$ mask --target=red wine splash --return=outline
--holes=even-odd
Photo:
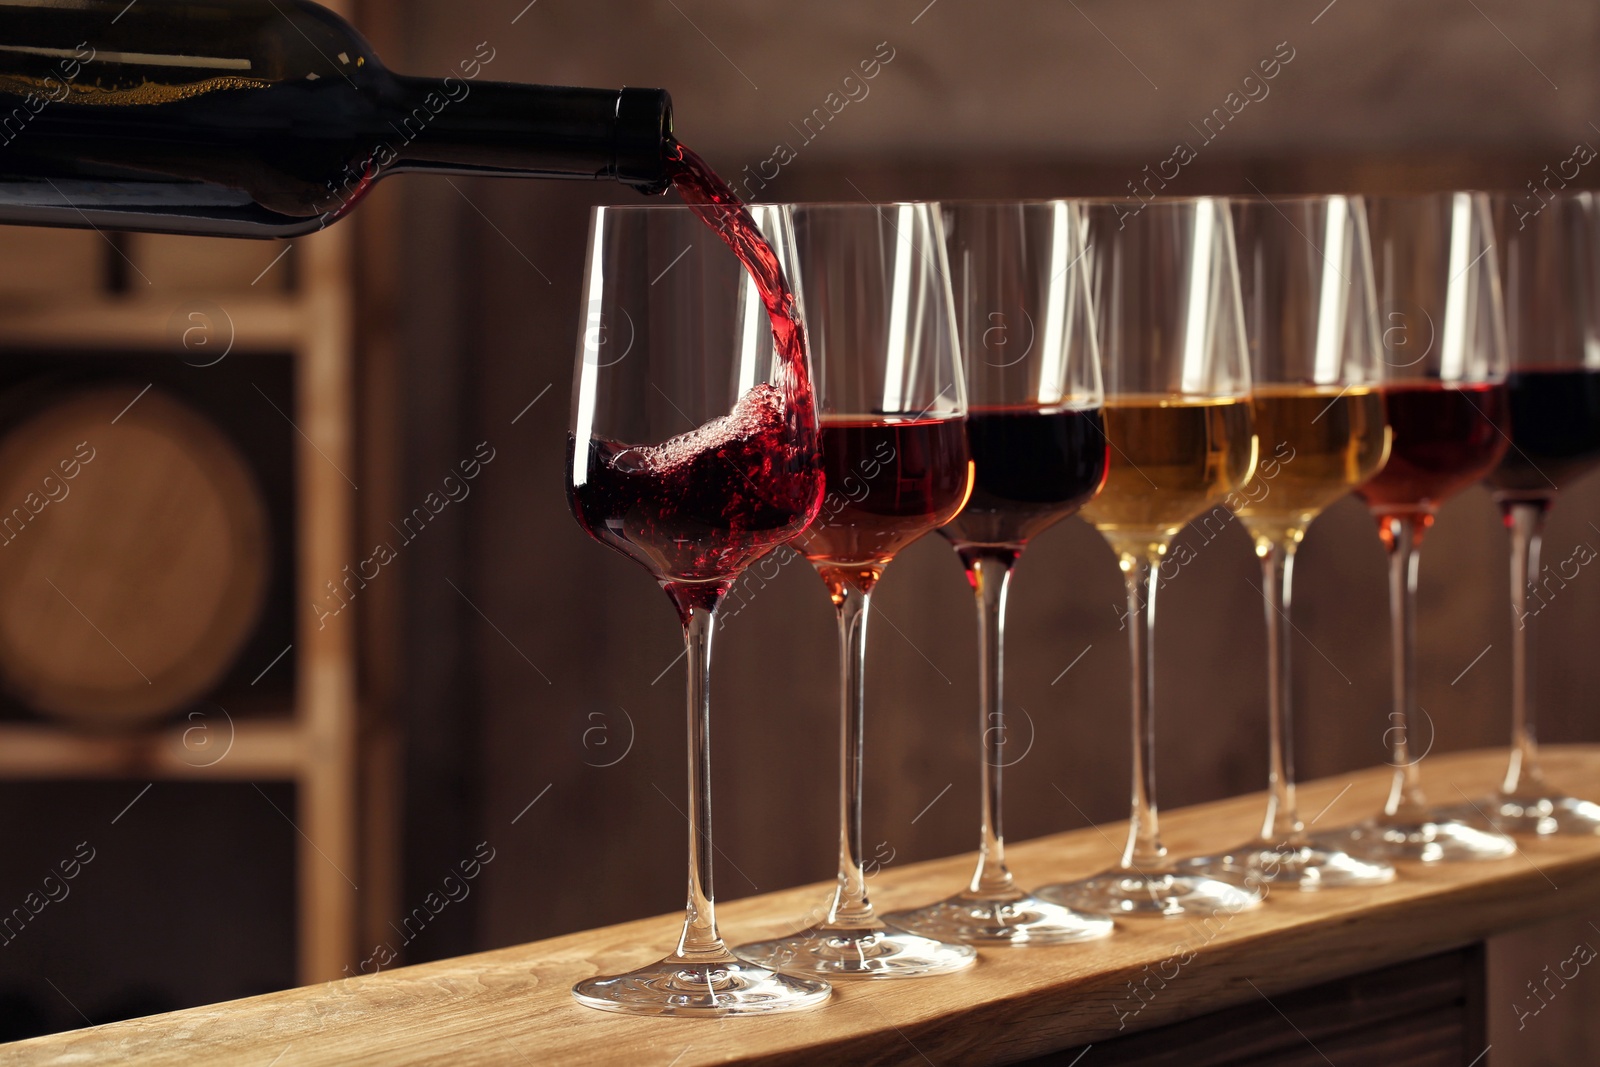
[[[722,593],[746,566],[803,532],[819,511],[824,487],[803,323],[776,253],[736,195],[697,155],[673,140],[667,148],[668,171],[686,204],[721,237],[749,273],[768,313],[783,378],[758,384],[739,398],[730,413],[658,445],[641,446],[595,438],[584,444],[570,438],[569,448],[587,447],[583,481],[568,484],[569,502],[582,527],[595,539],[635,559],[657,577],[687,622],[690,606],[713,611]],[[576,470],[577,455],[571,454],[567,470]]]
[[[672,184],[686,204],[721,237],[752,277],[770,320],[776,349],[792,379],[796,415],[803,425],[812,424],[813,400],[807,367],[805,331],[793,293],[784,276],[776,252],[762,234],[746,206],[702,158],[674,138],[666,146],[665,158]]]
[[[820,479],[790,438],[783,394],[769,383],[759,383],[739,399],[732,412],[656,446],[638,446],[597,438],[589,440],[583,483],[569,486],[569,500],[580,523],[593,538],[637,560],[669,588],[729,582],[753,561],[799,534],[815,514],[820,498]]]

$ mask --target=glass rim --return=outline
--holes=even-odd
[[[925,206],[936,207],[947,202],[931,199],[902,199],[885,201],[753,201],[743,202],[739,205],[747,209],[783,209],[787,210],[816,208],[877,210],[885,208],[910,206],[915,207]],[[598,204],[591,207],[591,217],[597,217],[606,212],[628,213],[667,212],[696,213],[696,208],[680,202],[663,203],[623,204]]]
[[[1084,207],[1098,208],[1113,207],[1133,207],[1140,210],[1153,207],[1188,207],[1213,202],[1227,203],[1231,200],[1239,198],[1238,194],[1206,194],[1183,196],[1154,196],[1147,199],[1130,198],[1126,195],[1120,196],[1092,196],[1065,198],[1075,202]]]
[[[1480,188],[1453,188],[1422,191],[1362,194],[1366,202],[1383,202],[1398,204],[1410,202],[1417,203],[1449,199],[1461,195],[1488,200],[1499,191]]]
[[[1499,190],[1471,187],[1400,191],[1378,191],[1354,189],[1337,190],[1325,192],[1303,192],[1268,195],[1263,193],[1227,194],[1227,199],[1242,201],[1269,201],[1276,203],[1319,200],[1340,197],[1350,199],[1399,201],[1412,200],[1424,200],[1461,194],[1476,195],[1494,195]]]
[[[1349,201],[1365,201],[1371,198],[1371,194],[1359,192],[1333,192],[1329,193],[1297,193],[1270,197],[1265,194],[1231,195],[1227,198],[1231,203],[1271,206],[1285,204],[1299,205],[1325,202],[1337,199]]]
[[[1540,201],[1546,204],[1558,201],[1580,201],[1587,199],[1594,200],[1596,190],[1571,188],[1552,191],[1546,190],[1551,199]],[[1538,201],[1539,197],[1525,190],[1500,189],[1483,191],[1491,203],[1504,203],[1525,200],[1531,196]]]
[[[817,200],[749,201],[741,205],[748,209],[878,209],[907,206],[963,208],[1031,207],[1064,204],[1087,208],[1128,207],[1138,208],[1191,206],[1206,202],[1292,204],[1321,202],[1337,198],[1370,202],[1421,202],[1462,195],[1487,198],[1492,201],[1511,200],[1525,195],[1522,191],[1509,188],[1464,187],[1390,192],[1347,190],[1324,192],[1301,192],[1270,195],[1261,192],[1200,194],[1180,196],[1158,195],[1143,199],[1112,195],[1078,195],[1009,197],[900,198],[880,201]],[[695,212],[695,208],[680,202],[665,203],[601,204],[591,206],[591,217],[606,213],[669,212]],[[1596,197],[1598,190],[1569,188],[1550,192],[1550,196],[1561,201]]]
[[[966,197],[942,199],[934,201],[943,207],[959,208],[963,207],[980,208],[1053,206],[1057,204],[1080,205],[1087,203],[1094,198],[1064,195],[1058,196],[1004,198],[1002,197]]]

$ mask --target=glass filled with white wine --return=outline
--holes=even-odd
[[[1232,208],[1252,369],[1252,411],[1260,452],[1256,473],[1240,492],[1234,510],[1251,535],[1262,570],[1264,610],[1268,641],[1269,791],[1262,829],[1256,838],[1219,855],[1191,861],[1199,870],[1250,872],[1261,882],[1302,888],[1380,884],[1394,879],[1394,868],[1383,859],[1361,860],[1330,842],[1312,843],[1297,810],[1293,761],[1290,658],[1291,579],[1296,550],[1315,517],[1378,472],[1387,458],[1389,443],[1381,385],[1383,360],[1379,340],[1370,241],[1361,197],[1311,196],[1233,201]]]
[[[1227,201],[1219,197],[1158,201],[1132,213],[1122,201],[1087,203],[1086,246],[1105,384],[1104,420],[1111,453],[1106,487],[1079,513],[1101,532],[1117,556],[1126,584],[1132,672],[1133,776],[1129,837],[1119,865],[1085,880],[1040,889],[1038,896],[1082,911],[1129,915],[1184,915],[1236,911],[1260,902],[1261,891],[1235,872],[1194,870],[1170,861],[1159,837],[1154,768],[1153,665],[1157,572],[1173,537],[1189,522],[1218,508],[1250,479],[1256,464],[1248,360],[1233,232]]]

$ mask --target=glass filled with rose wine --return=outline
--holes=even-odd
[[[1418,721],[1415,625],[1420,548],[1441,504],[1494,471],[1509,447],[1510,411],[1500,279],[1487,197],[1480,193],[1448,192],[1417,196],[1375,197],[1367,201],[1385,359],[1383,392],[1391,435],[1389,456],[1382,470],[1357,490],[1371,512],[1388,555],[1393,662],[1392,707],[1385,735],[1391,746],[1392,786],[1383,810],[1349,834],[1349,851],[1369,857],[1430,862],[1495,859],[1512,855],[1515,845],[1481,816],[1431,806],[1422,789],[1419,765],[1426,753],[1411,745],[1411,730]]]
[[[1501,830],[1539,834],[1600,834],[1600,803],[1568,794],[1546,782],[1539,760],[1535,727],[1534,632],[1548,597],[1564,585],[1561,575],[1544,574],[1540,552],[1546,517],[1559,492],[1600,468],[1600,204],[1591,192],[1558,194],[1531,218],[1519,197],[1501,194],[1491,198],[1507,325],[1511,446],[1486,479],[1511,537],[1512,679],[1512,754],[1499,794],[1477,804]]]
[[[1232,508],[1252,537],[1261,568],[1264,615],[1268,641],[1268,803],[1259,835],[1217,856],[1196,859],[1196,867],[1250,872],[1263,883],[1307,889],[1380,884],[1394,879],[1394,868],[1385,861],[1360,859],[1334,844],[1314,843],[1298,813],[1295,786],[1290,664],[1292,576],[1297,549],[1317,515],[1382,469],[1388,450],[1370,242],[1362,198],[1333,196],[1234,199],[1232,208],[1252,369],[1252,412],[1260,451],[1255,475],[1239,492]]]
[[[738,955],[773,967],[831,978],[911,978],[948,972],[973,964],[977,953],[965,942],[913,932],[879,917],[869,897],[861,832],[866,638],[872,592],[897,552],[959,514],[973,486],[966,429],[967,398],[953,312],[944,235],[938,205],[925,203],[793,206],[793,227],[817,384],[826,490],[820,514],[797,545],[821,578],[837,614],[841,679],[840,822],[838,882],[813,923],[791,934],[737,948]]]
[[[1218,508],[1248,481],[1255,469],[1257,452],[1250,400],[1251,379],[1232,226],[1227,202],[1219,197],[1155,201],[1132,213],[1122,201],[1088,203],[1086,245],[1105,389],[1104,423],[1111,453],[1105,488],[1080,512],[1107,540],[1124,575],[1131,660],[1132,790],[1129,836],[1119,864],[1079,882],[1045,887],[1037,895],[1081,911],[1171,917],[1241,910],[1260,902],[1260,890],[1232,873],[1188,869],[1170,859],[1160,840],[1155,786],[1153,697],[1157,570],[1174,536],[1189,522]]]
[[[978,733],[980,790],[979,859],[966,887],[924,908],[889,916],[890,920],[927,935],[985,945],[1061,944],[1107,936],[1112,920],[1038,898],[1017,884],[1006,863],[1002,811],[1002,778],[1008,759],[1004,677],[1005,608],[1012,572],[1028,542],[1090,501],[1105,481],[1109,451],[1102,418],[1103,391],[1088,292],[1080,207],[1066,200],[942,205],[969,403],[966,432],[975,472],[973,494],[961,513],[938,531],[954,547],[976,601],[979,647]]]
[[[823,485],[813,394],[797,303],[783,279],[795,277],[788,212],[776,207],[741,208],[701,201],[705,222],[690,207],[598,207],[593,218],[585,274],[585,302],[577,358],[567,473],[568,499],[577,521],[590,536],[642,565],[667,593],[683,626],[687,655],[689,876],[686,915],[679,943],[666,958],[626,973],[585,979],[572,990],[581,1003],[604,1010],[655,1016],[722,1016],[783,1011],[821,1004],[831,993],[826,981],[781,973],[733,956],[719,936],[714,909],[710,793],[710,659],[715,614],[721,599],[747,566],[801,533],[820,507]]]

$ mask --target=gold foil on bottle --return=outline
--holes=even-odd
[[[66,82],[58,78],[41,79],[22,75],[0,75],[0,91],[22,96],[31,94],[56,102],[62,102],[61,90],[64,85],[71,103],[106,106],[132,106],[164,104],[205,95],[212,92],[240,89],[267,88],[271,83],[265,80],[226,75],[180,84],[172,84],[143,80],[137,85],[104,86],[98,83]]]

